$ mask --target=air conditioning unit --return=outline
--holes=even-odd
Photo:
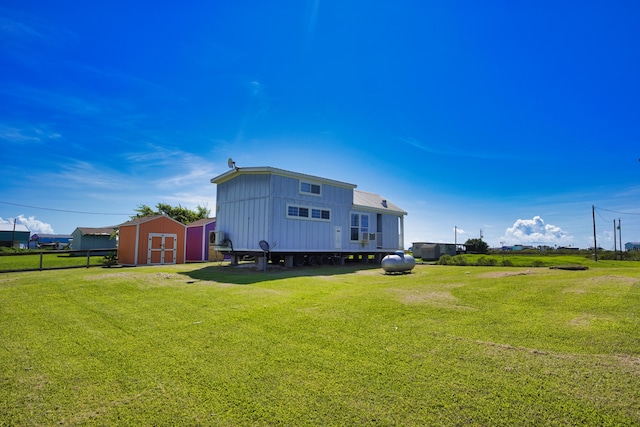
[[[225,233],[222,231],[214,231],[215,235],[214,244],[217,246],[223,246],[225,241]]]

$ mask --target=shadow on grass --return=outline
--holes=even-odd
[[[368,270],[379,270],[380,274],[384,276],[384,272],[378,264],[349,263],[342,266],[328,266],[287,268],[276,266],[269,266],[266,272],[261,269],[256,268],[253,264],[241,264],[237,266],[226,265],[208,266],[195,270],[178,273],[197,280],[210,281],[242,285],[248,285],[266,281],[276,280],[295,277],[303,277],[326,276],[349,274],[359,271]]]

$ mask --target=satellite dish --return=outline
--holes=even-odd
[[[260,248],[265,252],[268,252],[270,248],[269,243],[264,240],[261,240],[259,243]]]
[[[229,158],[228,161],[228,166],[229,168],[233,168],[235,167],[235,163],[232,158]]]

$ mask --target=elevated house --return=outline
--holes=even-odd
[[[404,217],[407,213],[380,195],[356,190],[355,184],[269,167],[234,167],[228,171],[210,180],[217,185],[215,248],[220,251],[232,254],[237,262],[240,256],[251,255],[259,257],[269,256],[272,262],[285,261],[285,265],[319,264],[325,262],[341,262],[348,256],[366,259],[373,254],[378,261],[383,255],[404,248]]]
[[[640,242],[628,242],[626,243],[625,244],[625,251],[629,251],[636,252],[640,251]]]
[[[85,250],[108,249],[117,249],[117,239],[111,236],[118,227],[119,226],[108,226],[106,227],[78,227],[71,233],[72,239],[71,246],[72,250]]]
[[[123,265],[146,265],[181,264],[185,262],[185,225],[165,215],[155,215],[133,219],[119,225],[118,256],[118,262]]]
[[[67,248],[67,250],[70,245],[72,240],[72,235],[58,234],[44,234],[41,233],[37,234],[33,234],[30,239],[29,246],[30,248],[51,249],[62,249]]]

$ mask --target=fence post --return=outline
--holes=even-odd
[[[40,271],[44,270],[43,269],[43,252],[40,252]]]
[[[90,250],[87,250],[87,263],[86,268],[88,269],[90,266]]]

